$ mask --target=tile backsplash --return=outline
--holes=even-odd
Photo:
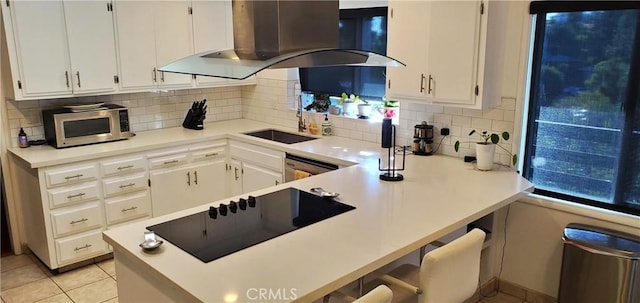
[[[296,96],[300,93],[296,80],[282,80],[257,77],[257,85],[181,90],[176,91],[137,93],[73,98],[26,101],[7,101],[9,125],[11,136],[11,146],[16,147],[19,127],[23,127],[30,140],[43,139],[44,133],[42,123],[41,110],[64,105],[81,103],[104,102],[123,105],[129,108],[131,127],[134,132],[180,126],[193,101],[207,99],[208,109],[207,122],[243,118],[265,122],[289,128],[297,128],[296,105]],[[514,121],[516,105],[516,99],[504,97],[499,107],[488,110],[476,110],[448,107],[438,105],[401,101],[399,123],[397,127],[397,145],[411,145],[414,125],[425,121],[434,126],[434,149],[442,141],[437,153],[460,157],[474,153],[469,144],[463,144],[460,154],[454,151],[453,145],[456,140],[468,141],[467,135],[471,129],[488,130],[497,132],[508,131],[512,134],[511,142],[518,142],[514,132]],[[381,143],[381,124],[377,122],[331,115],[329,119],[332,123],[334,135],[371,142]],[[324,119],[324,114],[305,112],[304,119],[308,122],[314,122],[320,125]],[[509,164],[509,157],[504,150],[496,149],[499,163]],[[445,138],[440,137],[440,130],[443,126],[450,128],[450,136]],[[506,149],[511,150],[511,144],[502,144]]]
[[[18,135],[20,127],[23,127],[28,136],[29,140],[44,139],[41,110],[73,104],[85,104],[99,102],[118,104],[128,107],[132,132],[136,132],[171,127],[180,126],[193,101],[207,99],[208,109],[206,121],[218,121],[242,118],[242,107],[241,88],[237,86],[228,87],[196,89],[157,92],[135,93],[72,98],[56,99],[49,99],[26,101],[7,101],[7,107],[11,142],[10,146],[14,147],[18,145]]]

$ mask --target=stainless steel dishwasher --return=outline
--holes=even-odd
[[[333,164],[320,161],[312,159],[305,158],[298,156],[290,154],[286,154],[285,163],[285,182],[294,181],[295,171],[298,170],[310,173],[311,175],[315,175],[323,173],[329,171],[339,169],[338,165]]]

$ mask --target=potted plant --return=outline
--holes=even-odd
[[[343,109],[342,113],[346,116],[355,116],[357,111],[357,102],[359,99],[359,97],[352,94],[350,96],[343,92],[339,101],[342,105]]]
[[[357,98],[357,101],[356,101],[358,109],[358,116],[361,118],[367,118],[371,115],[372,107],[367,101],[363,99]]]
[[[329,95],[327,94],[314,94],[314,98],[313,102],[306,106],[305,110],[309,111],[313,109],[317,112],[322,113],[326,112],[329,108],[330,104]]]
[[[386,97],[383,97],[383,107],[378,107],[377,109],[379,113],[384,117],[382,118],[387,118],[392,119],[396,117],[399,107],[399,102],[394,100],[387,100]]]
[[[517,155],[512,153],[508,150],[498,144],[501,137],[505,141],[509,140],[510,134],[505,131],[499,135],[495,133],[490,133],[487,131],[477,132],[476,130],[472,130],[468,135],[478,134],[481,138],[481,141],[476,141],[476,152],[477,168],[480,170],[492,170],[493,162],[495,151],[495,147],[497,146],[501,148],[511,155],[512,165],[517,164]],[[454,145],[454,150],[458,153],[461,142],[457,140]],[[472,142],[464,142],[467,143],[474,143]]]

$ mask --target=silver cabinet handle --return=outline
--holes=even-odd
[[[77,79],[77,83],[79,88],[81,87],[80,74],[78,70],[76,73]]]
[[[135,206],[131,206],[133,207],[125,208],[121,209],[121,211],[122,213],[130,211],[135,210],[139,207]]]
[[[205,154],[205,157],[209,157],[218,155],[220,153],[215,152],[213,153]]]
[[[124,189],[126,188],[135,186],[135,183],[131,183],[124,185],[120,185],[119,187],[120,189]]]
[[[187,172],[187,184],[190,186],[191,185],[190,172]]]
[[[69,80],[69,72],[67,71],[65,71],[66,85],[68,89],[70,87]]]
[[[83,219],[72,221],[70,223],[71,225],[84,222],[85,222],[89,220],[86,218],[81,218]]]
[[[160,71],[161,79],[162,82],[166,81],[165,80],[164,76],[164,72],[162,71]]]
[[[65,180],[73,179],[75,178],[79,178],[83,176],[83,174],[76,174],[78,175],[69,176],[65,177]]]
[[[129,169],[135,167],[132,165],[126,165],[128,166],[123,166],[116,168],[119,170]]]
[[[178,160],[172,160],[170,161],[166,161],[162,163],[166,165],[168,164],[171,164],[179,162]]]
[[[234,172],[235,180],[238,180],[239,179],[238,172],[238,168],[234,168]]]
[[[67,196],[68,199],[70,199],[84,196],[85,195],[87,194],[85,193],[80,193],[76,194]]]
[[[194,182],[197,186],[198,183],[198,180],[197,171],[194,171],[194,176],[195,180],[194,178]]]
[[[87,249],[93,246],[90,244],[86,244],[83,246],[79,247],[75,247],[74,250],[74,251],[78,252],[77,251],[84,249]]]
[[[431,74],[429,75],[428,84],[428,88],[427,93],[430,94],[432,93],[432,82],[433,78]]]
[[[275,180],[275,185],[279,185],[280,184],[278,180]]]
[[[157,82],[157,78],[156,71],[157,71],[155,67],[154,67],[152,71],[152,76],[153,82]]]

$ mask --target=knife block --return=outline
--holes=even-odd
[[[202,130],[203,128],[203,124],[204,116],[200,117],[199,117],[194,114],[192,109],[189,109],[189,110],[184,120],[182,125],[184,128],[198,130]]]
[[[188,111],[186,116],[182,124],[184,128],[198,130],[203,130],[203,122],[206,117],[206,108],[207,110],[206,102],[206,98],[201,101],[195,101],[192,106]]]

